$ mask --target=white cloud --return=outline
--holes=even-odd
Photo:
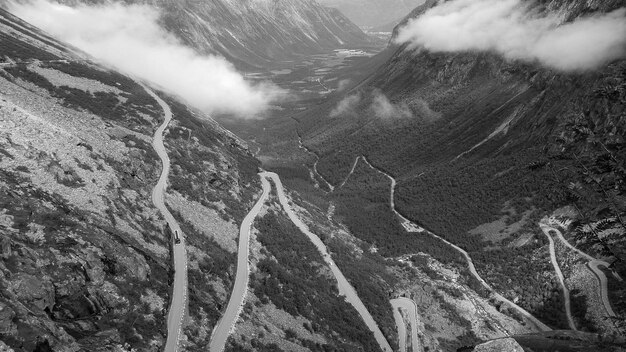
[[[337,92],[341,92],[346,90],[350,85],[352,83],[350,79],[340,79],[337,85]]]
[[[334,109],[330,112],[329,116],[333,118],[341,115],[354,114],[356,106],[361,102],[361,96],[358,92],[357,94],[347,96],[340,101]]]
[[[378,89],[374,89],[372,92],[363,94],[364,98],[360,92],[345,97],[332,109],[329,115],[332,118],[343,116],[355,115],[366,111],[380,119],[387,120],[412,117],[413,115],[409,106],[405,103],[400,103],[394,104]]]
[[[179,96],[195,107],[207,112],[225,112],[248,118],[267,108],[269,102],[281,95],[280,89],[268,84],[252,85],[244,80],[231,64],[221,57],[213,56],[201,56],[192,49],[181,44],[179,40],[158,25],[159,13],[155,8],[143,5],[123,5],[118,3],[95,6],[80,5],[72,7],[41,0],[25,4],[11,3],[9,7],[11,12],[62,40],[78,47],[106,65],[112,66],[123,72],[154,83],[166,91]]]
[[[374,113],[377,117],[381,119],[404,118],[412,117],[411,111],[406,104],[395,104],[391,103],[389,99],[379,90],[375,90],[373,93],[373,98],[371,108]]]
[[[533,61],[537,60],[545,66],[562,70],[586,70],[596,68],[613,60],[626,57],[626,9],[620,9],[610,13],[581,18],[565,23],[555,14],[539,16],[520,0],[451,0],[428,10],[421,16],[412,20],[400,30],[396,42],[400,43],[409,42],[413,45],[435,52],[480,51],[495,51],[507,58]]]
[[[437,112],[431,109],[427,102],[419,97],[415,97],[410,103],[411,110],[424,121],[431,121],[438,120],[442,116],[440,112]]]

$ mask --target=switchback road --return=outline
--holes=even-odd
[[[164,204],[164,195],[167,187],[167,183],[170,167],[170,160],[163,144],[163,134],[172,118],[172,113],[170,107],[148,87],[142,84],[147,93],[155,99],[164,111],[165,117],[164,121],[154,134],[152,145],[162,162],[162,171],[157,184],[153,189],[152,196],[152,200],[155,206],[161,213],[165,219],[172,234],[178,234],[181,243],[173,243],[173,255],[174,277],[172,296],[168,313],[167,325],[168,331],[165,352],[177,352],[183,325],[187,302],[187,260],[184,235],[177,222]]]
[[[407,348],[406,344],[407,338],[407,331],[405,322],[401,313],[401,310],[405,311],[410,320],[412,352],[424,352],[424,349],[420,342],[418,334],[418,326],[419,316],[417,311],[417,307],[414,301],[408,298],[401,297],[390,300],[390,302],[394,310],[394,317],[398,330],[400,352],[407,352]]]
[[[220,352],[224,350],[228,337],[233,330],[243,308],[245,297],[248,287],[250,267],[249,266],[249,242],[251,227],[256,217],[268,198],[271,187],[269,182],[263,177],[261,177],[262,187],[263,191],[261,196],[242,222],[240,229],[239,236],[237,270],[236,275],[235,282],[228,305],[222,317],[214,329],[211,338],[209,352]]]
[[[462,254],[467,262],[469,271],[481,284],[485,288],[492,293],[493,297],[498,300],[505,303],[516,310],[532,322],[540,331],[548,331],[553,330],[540,321],[531,314],[522,308],[506,298],[493,289],[478,273],[472,259],[465,250],[443,238],[431,232],[424,229],[411,221],[400,215],[395,208],[395,203],[393,199],[395,194],[394,191],[396,181],[394,177],[382,170],[374,166],[364,157],[363,158],[370,167],[386,176],[391,180],[390,203],[393,208],[394,213],[399,214],[401,219],[411,223],[408,227],[421,229],[420,233],[426,233],[444,242]]]
[[[595,275],[598,280],[600,293],[601,298],[605,309],[608,315],[612,317],[617,316],[611,306],[608,294],[607,278],[603,271],[599,269],[599,266],[604,266],[608,268],[609,264],[605,261],[599,260],[583,252],[569,243],[563,236],[561,231],[547,223],[542,222],[540,226],[544,229],[552,230],[556,234],[557,238],[569,248],[588,260],[587,266],[591,272]],[[621,281],[621,277],[617,276],[615,277]]]
[[[549,243],[549,248],[551,260],[553,267],[561,286],[564,298],[564,303],[566,315],[570,329],[577,330],[571,313],[571,302],[569,290],[565,284],[565,280],[557,260],[555,250],[555,244],[550,232],[552,229],[544,224],[539,224],[544,234],[548,237]]]
[[[269,172],[263,172],[260,177],[271,179],[275,184],[280,203],[290,219],[309,239],[315,245],[325,261],[330,268],[337,282],[339,293],[345,297],[346,301],[352,305],[357,311],[367,326],[372,332],[382,351],[387,352],[391,352],[392,350],[388,342],[377,324],[365,306],[360,299],[356,291],[348,281],[331,257],[325,245],[318,236],[311,232],[308,227],[296,214],[289,203],[279,176],[277,174]]]
[[[248,256],[249,250],[249,240],[251,225],[268,198],[271,188],[269,180],[273,181],[281,205],[291,221],[303,232],[316,247],[331,270],[337,282],[339,292],[357,311],[367,326],[373,333],[376,340],[384,352],[392,352],[391,348],[374,319],[360,299],[356,291],[351,285],[334,262],[331,257],[325,245],[317,235],[313,234],[292,209],[284,190],[281,180],[277,174],[263,171],[260,175],[263,189],[263,193],[253,208],[244,219],[240,228],[239,246],[237,272],[234,288],[226,311],[213,332],[210,345],[210,352],[223,352],[226,342],[236,323],[243,306],[248,286],[249,266]]]

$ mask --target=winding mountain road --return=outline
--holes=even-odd
[[[553,330],[540,321],[531,314],[519,306],[503,296],[496,291],[479,275],[471,258],[467,252],[461,248],[437,235],[429,231],[427,233],[434,237],[439,239],[452,247],[462,254],[465,258],[468,264],[468,268],[470,272],[481,284],[484,287],[493,294],[494,297],[498,300],[506,303],[528,319],[535,324],[538,329],[542,331],[549,331]]]
[[[565,284],[565,280],[557,260],[555,250],[555,244],[553,239],[550,233],[551,228],[544,224],[539,224],[544,234],[548,237],[549,243],[549,248],[551,260],[554,270],[559,280],[562,290],[564,297],[564,303],[566,315],[570,329],[577,331],[571,312],[571,302],[569,290]]]
[[[531,314],[522,308],[500,294],[494,289],[479,275],[471,258],[467,252],[458,246],[435,234],[422,228],[418,225],[407,219],[397,212],[393,199],[395,195],[394,190],[396,183],[395,178],[384,171],[374,166],[363,156],[362,158],[367,162],[370,167],[388,177],[391,181],[391,188],[390,195],[391,199],[390,203],[393,208],[394,213],[398,214],[403,221],[407,221],[411,223],[411,226],[422,229],[420,233],[426,233],[444,242],[462,254],[467,262],[469,271],[481,284],[485,288],[492,293],[493,297],[502,302],[506,303],[528,319],[541,331],[549,331],[553,330],[540,321]]]
[[[317,165],[319,161],[319,156],[304,145],[300,136],[298,136],[299,147],[304,150],[308,153],[314,155],[315,159],[312,172],[323,181],[330,191],[326,192],[326,191],[323,192],[328,193],[329,193],[334,191],[335,187],[331,184],[319,173],[317,169]],[[319,188],[319,184],[315,177],[311,177],[315,185]]]
[[[346,301],[350,303],[357,311],[367,326],[372,332],[382,351],[387,352],[391,352],[392,350],[388,342],[377,324],[367,309],[358,296],[357,292],[348,281],[331,257],[325,245],[318,236],[311,232],[308,227],[296,214],[290,206],[281,181],[277,174],[270,172],[262,172],[261,177],[270,179],[274,182],[281,205],[294,225],[302,231],[317,248],[324,260],[330,268],[337,282],[339,293],[345,297]]]
[[[268,198],[271,188],[269,180],[272,180],[276,188],[279,201],[289,218],[309,239],[316,247],[331,270],[337,282],[339,292],[357,311],[367,326],[373,333],[376,340],[384,352],[393,352],[377,324],[353,288],[332,259],[325,245],[318,236],[312,233],[304,222],[294,212],[290,205],[279,176],[271,172],[262,172],[259,174],[262,183],[263,193],[253,208],[244,219],[240,228],[240,233],[237,272],[234,288],[226,311],[213,332],[210,345],[210,352],[220,352],[224,350],[227,339],[235,325],[243,306],[249,279],[249,263],[248,259],[249,247],[249,241],[251,226],[262,207]]]
[[[405,217],[397,211],[395,204],[395,196],[396,180],[392,176],[381,170],[373,166],[365,156],[362,156],[362,158],[367,165],[374,170],[380,172],[389,179],[391,183],[390,192],[390,205],[392,212],[402,220],[402,225],[407,232],[422,232],[426,230],[414,223]]]
[[[412,352],[424,352],[424,348],[420,342],[418,334],[418,322],[419,316],[417,311],[417,307],[414,301],[408,298],[401,297],[390,300],[390,302],[393,308],[393,314],[398,330],[400,352],[407,352],[407,331],[405,322],[400,310],[405,310],[409,317],[411,328],[411,340]]]
[[[616,314],[612,308],[610,302],[608,295],[608,285],[606,276],[603,271],[599,269],[599,266],[609,267],[609,263],[605,261],[599,260],[583,252],[569,243],[563,236],[561,231],[554,227],[553,227],[546,223],[543,222],[539,225],[547,236],[550,230],[552,230],[563,244],[583,257],[588,260],[587,266],[590,271],[594,274],[598,281],[601,298],[605,309],[608,315],[612,317],[616,317]]]
[[[564,277],[556,259],[555,244],[553,239],[549,231],[553,230],[561,242],[588,260],[587,266],[598,279],[600,293],[605,310],[609,316],[615,317],[616,315],[612,308],[608,297],[607,278],[603,271],[598,268],[601,266],[610,267],[607,262],[592,257],[573,246],[566,240],[558,229],[554,228],[547,224],[542,222],[540,226],[544,233],[548,237],[550,244],[550,249],[551,261],[556,274],[559,279],[565,299],[565,309],[569,327],[573,330],[577,330],[571,312],[571,300],[568,288],[566,287]],[[541,331],[551,331],[549,327],[537,319],[525,310],[504,297],[498,293],[479,275],[471,258],[467,252],[454,244],[431,232],[424,229],[411,221],[398,212],[395,206],[395,192],[396,182],[395,178],[384,171],[372,165],[365,156],[359,156],[355,160],[349,173],[339,187],[342,187],[347,181],[354,171],[360,159],[361,159],[371,168],[386,176],[391,181],[390,194],[390,206],[393,212],[400,218],[405,229],[409,232],[425,232],[439,239],[455,249],[463,255],[467,261],[470,272],[481,284],[484,287],[492,293],[496,299],[506,303],[533,322]],[[617,276],[615,277],[622,282],[621,277]],[[399,331],[402,325],[398,325]]]
[[[338,188],[342,188],[349,179],[354,172],[359,161],[360,157],[357,157],[354,162],[348,174],[347,175],[338,187]]]
[[[178,351],[180,338],[184,321],[184,316],[187,305],[187,260],[185,244],[185,237],[179,225],[165,205],[164,199],[170,167],[170,160],[163,144],[163,134],[172,118],[172,113],[170,107],[148,87],[142,84],[146,92],[156,100],[163,110],[165,117],[164,121],[154,134],[152,145],[162,162],[162,171],[158,182],[153,189],[152,196],[152,200],[155,206],[161,213],[165,219],[172,233],[177,233],[180,240],[179,244],[173,243],[173,255],[174,277],[172,296],[168,313],[167,325],[168,333],[165,348],[165,352],[174,352]]]
[[[209,352],[223,352],[228,338],[234,328],[243,308],[244,303],[249,281],[249,242],[251,227],[256,217],[262,208],[269,196],[271,185],[265,177],[261,177],[262,187],[263,191],[261,196],[242,222],[239,233],[238,256],[237,269],[235,283],[226,309],[224,313],[212,333]]]

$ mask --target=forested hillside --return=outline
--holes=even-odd
[[[305,145],[319,156],[316,170],[335,187],[343,181],[356,157],[364,155],[376,166],[397,178],[396,205],[400,213],[465,249],[478,259],[480,270],[497,283],[499,275],[510,276],[515,269],[504,265],[512,256],[522,258],[532,253],[544,263],[535,263],[546,270],[546,252],[538,253],[541,243],[519,248],[515,254],[509,249],[491,250],[507,246],[474,229],[508,217],[507,226],[518,221],[525,214],[520,228],[504,237],[513,242],[525,233],[542,234],[537,224],[541,218],[564,206],[572,206],[571,219],[576,221],[570,235],[599,256],[615,260],[615,267],[622,276],[626,275],[624,244],[626,204],[624,137],[626,133],[626,60],[617,59],[593,69],[566,71],[545,66],[539,62],[511,59],[491,51],[435,52],[403,43],[390,45],[380,56],[391,56],[351,91],[336,95],[316,108],[295,117]],[[625,6],[621,1],[572,2],[545,1],[538,3],[527,2],[539,15],[557,13],[568,21],[610,12]],[[363,230],[367,216],[353,206],[354,198],[346,198],[345,211],[353,212],[355,231],[373,243],[388,243],[397,231],[390,227],[373,237]],[[429,2],[415,10],[403,24],[422,14],[436,3]],[[529,302],[552,295],[547,287],[545,292],[528,295]],[[594,230],[598,221],[606,222],[607,229]],[[370,193],[357,187],[351,197]],[[393,254],[411,253],[409,249],[399,248]],[[513,287],[524,287],[523,280]],[[532,304],[525,307],[534,312]],[[395,30],[396,37],[402,25]]]

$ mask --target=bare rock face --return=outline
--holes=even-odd
[[[504,339],[496,340],[484,343],[475,347],[474,352],[524,352],[523,348],[517,343],[517,341],[512,338],[508,338]]]
[[[0,303],[0,330],[6,335],[12,335],[16,333],[16,325],[12,322],[16,315],[14,311],[8,306],[1,302]],[[2,345],[0,345],[0,351],[5,351],[2,349]]]
[[[19,273],[14,280],[13,279],[9,288],[18,298],[21,301],[30,303],[35,308],[41,311],[52,308],[55,302],[54,297],[54,285],[48,280],[24,273]]]
[[[0,237],[0,255],[3,259],[7,259],[10,257],[11,253],[11,242],[10,238],[6,237],[2,237],[1,239]]]
[[[14,352],[14,350],[8,346],[2,341],[0,341],[0,352]]]
[[[86,275],[90,281],[95,285],[101,285],[104,281],[105,277],[105,273],[103,269],[103,264],[101,260],[93,255],[93,253],[89,253],[91,254],[87,259],[87,261],[84,266]]]

